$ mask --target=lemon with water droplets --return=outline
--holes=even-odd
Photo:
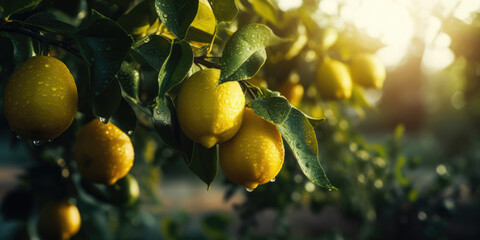
[[[352,80],[350,75],[349,70],[345,64],[339,61],[332,59],[328,58],[321,62],[316,72],[316,83],[317,89],[320,94],[322,98],[332,100],[347,99],[351,97],[352,91]]]
[[[127,175],[133,165],[134,157],[134,150],[129,136],[109,121],[106,125],[95,118],[79,131],[74,148],[75,158],[80,172],[88,181],[110,185],[114,184],[117,180],[122,178]]]
[[[242,124],[245,102],[245,97],[239,83],[233,81],[224,83],[217,86],[216,84],[220,76],[220,70],[216,69],[205,69],[195,73],[184,82],[177,99],[177,111],[178,119],[181,129],[190,139],[201,144],[207,148],[212,148],[215,144],[224,142],[232,138],[237,132]]]
[[[230,140],[220,145],[219,151],[220,159],[220,164],[225,176],[235,183],[245,186],[250,191],[254,189],[259,185],[272,181],[281,169],[284,161],[284,148],[281,136],[275,125],[266,121],[254,113],[250,108],[245,108],[243,123],[237,134]]]
[[[56,138],[70,126],[74,119],[77,109],[78,98],[77,89],[74,79],[69,70],[64,63],[55,58],[47,56],[35,56],[25,61],[12,75],[5,86],[4,93],[4,113],[10,127],[20,136],[27,139],[40,140],[48,140]]]
[[[353,82],[365,87],[372,87],[378,89],[382,87],[384,82],[386,78],[386,71],[384,66],[373,54],[367,53],[360,53],[353,56],[351,61],[350,66],[352,78]]]
[[[65,240],[69,239],[76,234],[79,230],[81,226],[81,218],[80,213],[78,209],[75,205],[71,204],[66,201],[53,201],[47,203],[41,208],[37,222],[37,229],[38,233],[42,239],[55,240]]]

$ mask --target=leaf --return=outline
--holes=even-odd
[[[13,34],[9,34],[14,50],[14,56],[15,66],[17,67],[19,66],[28,59],[34,56],[35,54],[31,38],[21,35]]]
[[[99,94],[93,98],[93,114],[97,117],[103,118],[108,120],[117,109],[119,106],[122,98],[120,85],[118,81],[116,80],[110,82],[109,86],[105,89]]]
[[[259,116],[265,120],[271,122],[275,124],[282,124],[288,117],[291,110],[291,106],[286,98],[282,97],[268,97],[266,98],[258,98],[254,99],[251,105],[252,110]]]
[[[193,63],[193,53],[191,47],[186,41],[182,41],[174,44],[171,52],[166,63],[162,68],[159,74],[158,79],[160,87],[159,96],[162,96],[170,90],[177,85],[185,78]]]
[[[235,0],[208,0],[211,5],[215,16],[218,21],[232,21],[236,16],[238,12],[238,9],[235,4]]]
[[[196,15],[198,8],[199,0],[156,0],[155,3],[156,11],[162,22],[170,32],[174,34],[178,39],[184,39],[189,28]]]
[[[132,100],[138,101],[138,92],[139,88],[140,74],[138,70],[131,63],[124,61],[121,66],[120,70],[117,74],[117,76],[116,76],[119,81],[122,90],[122,94],[124,97],[128,97]]]
[[[67,34],[71,34],[75,32],[77,30],[71,24],[61,21],[57,16],[52,13],[48,12],[40,12],[34,14],[28,18],[25,22],[28,25],[37,27],[45,31],[56,33]]]
[[[292,108],[286,121],[281,125],[277,125],[277,127],[285,141],[286,141],[293,153],[301,169],[307,178],[319,186],[332,189],[336,189],[329,181],[318,159],[318,147],[315,132],[312,126],[302,112],[294,108]]]
[[[246,80],[254,76],[263,65],[266,59],[266,54],[265,47],[271,46],[271,45],[283,42],[284,40],[276,36],[271,29],[264,25],[260,24],[248,24],[233,34],[231,38],[227,42],[223,51],[223,55],[220,61],[221,65],[221,75],[218,84],[230,81]]]
[[[188,31],[185,39],[191,43],[192,41],[204,43],[211,43],[215,36],[215,32],[217,27],[217,24],[215,16],[209,4],[206,0],[200,0],[198,10],[196,15]]]
[[[81,25],[80,30],[74,38],[84,59],[89,64],[90,70],[90,90],[93,95],[97,95],[105,89],[120,69],[123,61],[132,43],[132,39],[117,23],[112,20],[107,18],[93,9],[90,15]]]
[[[278,8],[271,1],[267,0],[249,0],[249,1],[253,8],[256,13],[266,20],[274,24],[278,24]]]
[[[191,162],[189,166],[190,170],[194,173],[203,181],[207,184],[209,189],[211,184],[215,178],[218,170],[219,152],[219,146],[217,145],[209,149],[205,148],[200,144],[194,143],[194,148],[192,155]]]
[[[11,0],[3,1],[4,0],[0,1],[0,9],[4,8],[3,9],[3,17],[8,19],[11,15],[22,12],[32,10],[39,4],[40,4],[42,0]]]
[[[316,118],[308,115],[304,113],[303,113],[304,115],[312,126],[313,127],[315,127],[319,125],[325,121],[325,118]]]
[[[120,104],[115,112],[111,117],[111,121],[119,128],[124,132],[130,135],[134,134],[138,123],[138,120],[134,111],[125,99],[122,99],[120,103]]]
[[[153,115],[152,120],[155,128],[160,137],[170,146],[178,150],[182,151],[182,145],[180,133],[180,127],[176,115],[176,111],[174,107],[172,99],[167,96],[162,97],[157,99],[159,104],[153,111]]]
[[[170,41],[163,37],[156,35],[151,35],[137,42],[136,41],[132,48],[134,52],[140,56],[151,66],[158,72],[160,71],[165,62],[168,58],[170,54],[173,45]]]

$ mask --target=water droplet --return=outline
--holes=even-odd
[[[49,139],[48,141],[49,143],[53,142],[53,139]]]
[[[52,90],[53,91],[57,91],[57,88],[53,87]]]
[[[105,118],[101,117],[97,118],[99,119],[99,121],[105,124],[109,123],[107,122],[109,121]]]
[[[15,137],[19,140],[21,140],[23,138],[19,135],[18,135]]]
[[[42,85],[44,82],[43,81],[39,81],[38,84],[38,85]]]
[[[275,182],[276,180],[276,178],[274,178],[269,181],[271,182]]]
[[[328,189],[329,192],[333,191],[331,190],[333,189]]]
[[[36,146],[41,146],[43,143],[43,141],[39,140],[33,140],[33,144]]]
[[[169,17],[168,16],[168,15],[164,13],[163,16],[165,18]]]
[[[46,69],[47,68],[50,68],[52,66],[49,64],[45,64]]]
[[[111,51],[111,47],[109,46],[107,46],[106,49],[106,51]]]
[[[95,60],[95,58],[93,57],[90,59],[93,63]]]
[[[131,130],[126,133],[129,135],[133,135],[134,132]]]
[[[246,191],[249,192],[253,192],[254,189],[252,188],[248,188],[247,186]]]

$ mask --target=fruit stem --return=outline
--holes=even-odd
[[[220,64],[215,62],[213,62],[206,60],[204,56],[200,56],[202,57],[194,57],[194,63],[203,65],[204,66],[210,68],[215,68],[220,69]]]
[[[5,26],[0,26],[0,31],[9,32],[19,33],[30,37],[43,42],[47,43],[47,44],[56,46],[64,49],[70,52],[76,56],[80,58],[83,58],[80,54],[77,49],[73,48],[70,44],[68,44],[65,42],[53,39],[48,38],[40,34],[27,29],[14,22],[9,22],[4,25]]]

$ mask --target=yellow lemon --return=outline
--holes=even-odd
[[[87,179],[93,182],[111,185],[115,183],[118,179],[122,178],[127,175],[133,165],[134,157],[134,150],[129,136],[109,121],[106,125],[96,119],[86,125],[79,131],[74,148],[75,157],[80,173]]]
[[[219,156],[220,154],[220,164],[225,176],[235,183],[245,186],[250,191],[254,189],[259,185],[264,184],[274,179],[281,169],[284,161],[284,148],[281,136],[275,125],[264,120],[258,116],[250,109],[246,107],[245,111],[243,123],[237,134],[230,140],[220,145]]]
[[[220,70],[216,69],[205,69],[195,73],[184,82],[177,99],[177,110],[178,120],[182,130],[189,138],[201,144],[207,148],[212,148],[215,144],[224,142],[230,139],[236,134],[242,123],[245,101],[245,97],[239,83],[233,81],[224,83],[217,86],[216,84],[220,76]]]
[[[350,74],[348,69],[346,65],[339,61],[331,59],[325,59],[320,65],[317,70],[316,75],[316,85],[319,92],[321,96],[325,99],[336,100],[345,98],[347,99],[351,97],[352,91],[352,82]]]
[[[365,87],[373,87],[377,89],[381,88],[386,78],[386,71],[384,66],[373,54],[367,53],[359,53],[352,58],[350,66],[352,78],[353,81],[358,84]]]
[[[69,70],[64,63],[55,58],[46,56],[37,56],[29,59],[22,64],[12,75],[6,85],[4,91],[4,113],[11,128],[20,136],[28,139],[39,140],[49,140],[59,136],[62,133],[70,126],[74,119],[77,109],[78,98],[77,89],[74,79]]]
[[[298,106],[302,99],[304,94],[304,89],[303,85],[299,83],[299,75],[297,74],[293,74],[287,79],[289,80],[285,81],[278,86],[276,90],[282,94],[290,103],[292,105],[296,107]]]
[[[81,226],[81,218],[80,213],[78,209],[75,205],[71,204],[66,201],[53,201],[44,205],[41,209],[38,217],[37,224],[37,229],[38,233],[42,239],[49,240],[65,240],[69,239],[76,234],[79,230]]]

